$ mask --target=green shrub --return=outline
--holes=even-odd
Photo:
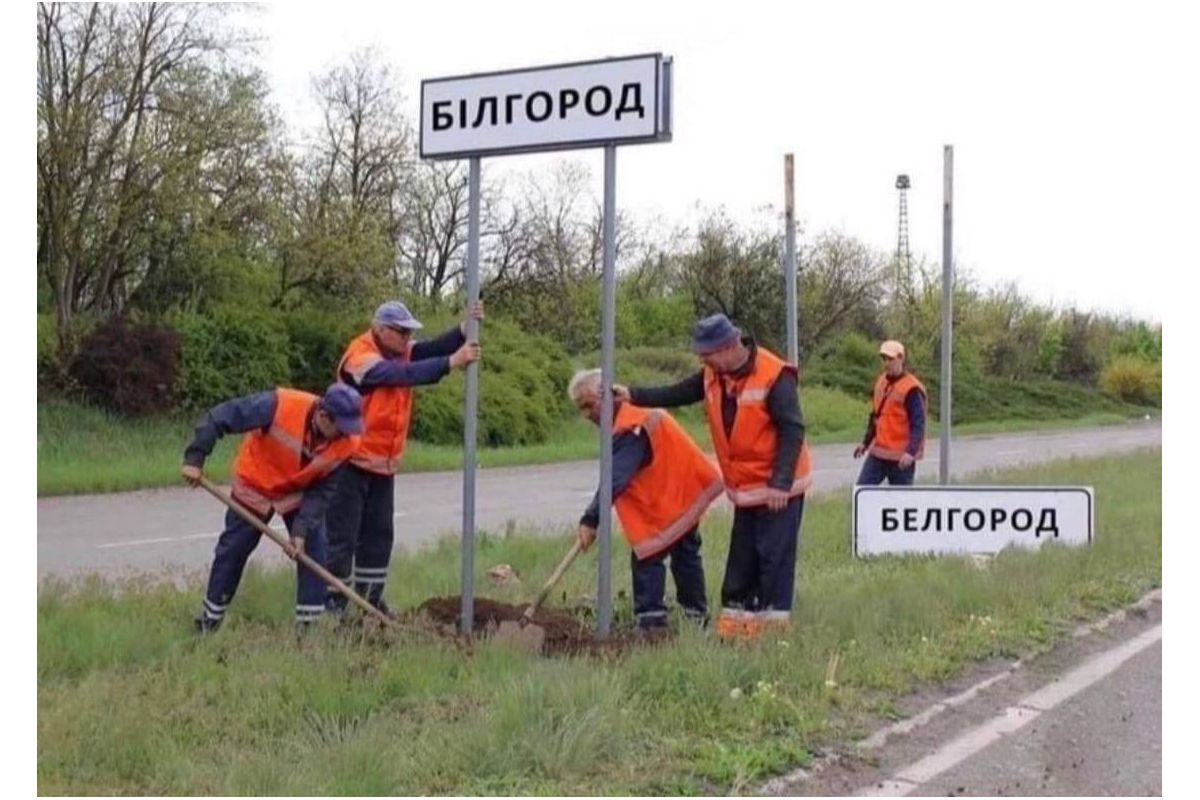
[[[664,297],[640,297],[635,295],[633,287],[622,284],[618,288],[618,295],[616,307],[616,339],[624,347],[639,347],[643,346],[684,348],[688,344],[695,321],[695,312],[690,298],[682,293]]]
[[[635,347],[617,349],[614,353],[615,376],[618,383],[641,386],[658,385],[672,383],[695,373],[702,367],[694,354],[682,347]],[[580,368],[599,368],[601,360],[600,352],[593,351],[576,360]]]
[[[835,340],[828,346],[808,360],[801,368],[801,386],[821,385],[837,389],[855,398],[869,398],[876,379],[881,369],[878,353],[879,344],[858,333],[848,333]]]
[[[205,409],[231,398],[289,384],[289,341],[283,321],[277,316],[257,312],[226,309],[205,315],[179,314],[172,320],[182,339],[179,395],[182,406],[191,409]]]
[[[485,323],[481,340],[484,352],[481,370],[478,427],[478,442],[486,446],[505,446],[534,444],[544,442],[570,410],[565,392],[572,370],[565,349],[545,337],[526,334],[510,323],[490,318]],[[452,445],[462,443],[465,378],[457,371],[437,384],[416,389],[412,437],[429,443]],[[432,318],[424,321],[431,338],[453,324],[453,320],[442,321]]]
[[[1100,387],[1104,393],[1131,403],[1161,406],[1161,363],[1156,364],[1135,356],[1120,356],[1103,369],[1100,379]]]
[[[336,367],[348,344],[353,338],[367,328],[370,319],[364,314],[361,319],[311,311],[295,311],[284,315],[282,319],[288,342],[287,355],[289,367],[290,386],[316,393],[322,392],[335,378]]]

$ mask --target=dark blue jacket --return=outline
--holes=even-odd
[[[433,339],[414,343],[410,360],[400,357],[385,358],[375,365],[358,381],[346,370],[340,370],[339,377],[342,381],[354,387],[363,395],[378,387],[400,387],[432,384],[441,380],[450,371],[449,356],[462,347],[466,340],[458,325]]]

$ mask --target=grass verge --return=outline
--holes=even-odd
[[[1098,537],[1091,548],[1002,553],[982,570],[966,559],[913,557],[856,561],[849,553],[847,504],[843,498],[819,499],[806,509],[793,631],[786,638],[727,647],[692,630],[657,650],[636,651],[617,659],[545,659],[485,641],[468,654],[448,644],[415,641],[386,649],[358,644],[323,629],[298,646],[290,636],[291,574],[250,572],[221,633],[197,640],[187,626],[200,595],[162,584],[114,585],[97,580],[40,587],[38,602],[38,790],[42,794],[711,794],[752,790],[757,782],[805,761],[819,743],[856,730],[867,714],[890,713],[897,697],[924,682],[948,679],[974,659],[1009,655],[1064,634],[1073,623],[1129,602],[1161,583],[1161,452],[1149,449],[1126,457],[1067,461],[979,476],[979,483],[1092,484],[1098,500]],[[568,537],[481,535],[476,560],[480,592],[511,603],[529,595],[566,550]],[[411,607],[427,597],[458,593],[458,546],[445,540],[436,548],[396,556],[388,591],[391,604]],[[713,513],[702,527],[710,602],[717,602],[729,518]],[[595,554],[588,554],[567,576],[553,603],[587,596],[595,576]],[[626,547],[613,547],[619,623],[630,615]],[[488,588],[484,572],[500,561],[516,566],[525,587]],[[836,653],[841,664],[830,686],[825,669]]]

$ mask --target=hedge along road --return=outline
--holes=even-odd
[[[38,579],[53,576],[68,578],[94,572],[110,577],[193,572],[207,567],[222,523],[224,509],[203,492],[182,487],[115,494],[38,498]],[[477,474],[477,529],[500,534],[510,525],[560,534],[575,523],[595,490],[598,478],[597,461],[580,461],[555,464],[480,470]],[[1051,433],[1017,434],[963,438],[953,444],[952,475],[959,476],[983,470],[1078,456],[1087,457],[1161,446],[1161,423],[1153,422]],[[461,529],[461,472],[401,474],[396,483],[396,547],[413,549]],[[814,491],[827,492],[851,486],[861,464],[851,458],[852,443],[814,446]],[[931,455],[918,464],[918,480],[935,480],[938,472],[937,441],[929,440],[925,450]],[[272,544],[262,543],[251,559],[261,565],[283,564],[285,559]]]

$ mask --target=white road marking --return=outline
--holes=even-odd
[[[899,721],[881,729],[862,741],[857,745],[863,749],[873,749],[883,746],[891,736],[906,734],[926,724],[945,711],[965,704],[986,689],[1010,677],[1012,673],[1021,667],[1021,661],[1016,661],[1001,673],[979,682],[960,693],[936,704],[917,715],[908,719]]]
[[[101,544],[96,546],[97,549],[112,549],[169,543],[218,537],[222,531],[194,534],[175,537],[164,537],[123,541]],[[286,527],[273,523],[270,527],[274,530],[281,532],[286,532]],[[406,512],[395,512],[394,518],[406,517]]]
[[[878,730],[870,736],[856,744],[859,749],[868,752],[880,748],[893,736],[909,733],[927,724],[945,712],[969,702],[981,692],[1009,678],[1024,666],[1024,660],[1016,660],[1001,672],[978,682],[960,693],[936,703],[915,716],[895,722]],[[1153,604],[1162,600],[1162,589],[1155,589],[1143,596],[1139,601],[1128,608],[1115,611],[1098,620],[1079,625],[1072,632],[1072,638],[1079,639],[1106,630],[1114,624],[1127,618],[1130,611],[1139,609],[1146,610]],[[798,768],[787,774],[773,779],[762,786],[758,793],[767,796],[784,795],[796,784],[808,779],[813,766],[809,768]],[[864,790],[865,796],[890,796],[902,793],[899,788],[908,782],[890,780]],[[814,769],[822,768],[818,763]]]
[[[97,545],[96,549],[110,549],[160,544],[218,537],[222,531],[194,534],[175,537],[165,537],[148,539],[130,540]],[[285,528],[281,526],[271,525],[272,530],[284,532]]]
[[[1161,624],[1122,644],[1095,656],[1064,675],[1058,680],[1027,696],[992,719],[964,733],[924,758],[900,770],[889,780],[863,788],[855,794],[861,796],[906,795],[1002,738],[1025,726],[1043,713],[1063,703],[1112,673],[1128,660],[1163,639]]]

